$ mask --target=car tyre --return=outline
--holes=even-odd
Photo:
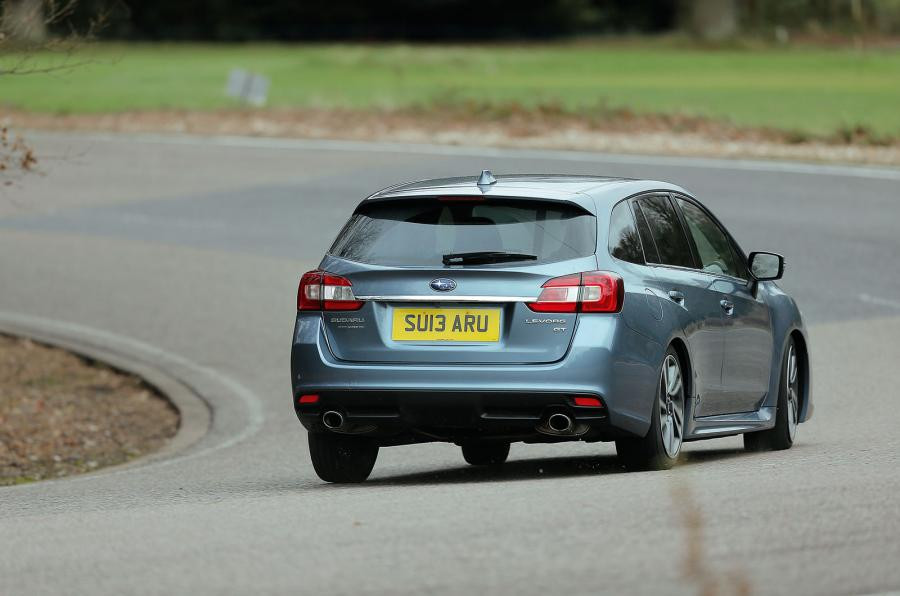
[[[332,433],[309,432],[308,437],[309,451],[313,466],[319,478],[327,482],[336,483],[357,483],[365,481],[371,473],[378,455],[379,447],[370,438],[343,435]]]
[[[664,358],[652,411],[650,428],[646,436],[639,438],[621,439],[616,441],[617,456],[628,470],[661,470],[670,469],[678,459],[683,441],[685,402],[685,386],[682,374],[682,364],[678,353],[670,346]]]
[[[776,409],[776,422],[774,427],[765,431],[760,431],[744,434],[744,445],[746,450],[754,452],[789,449],[793,444],[799,422],[800,406],[800,361],[793,337],[786,346],[780,373],[779,394]]]
[[[507,460],[510,449],[510,443],[472,443],[462,445],[462,451],[465,461],[469,464],[475,466],[481,466],[498,465],[503,463]]]

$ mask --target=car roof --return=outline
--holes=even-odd
[[[479,176],[456,177],[415,181],[391,186],[372,194],[361,202],[360,206],[368,203],[399,198],[410,198],[430,196],[467,196],[472,195],[490,197],[531,198],[574,203],[593,213],[610,207],[621,199],[640,193],[656,190],[673,191],[690,194],[682,188],[670,183],[652,180],[599,176],[544,174],[512,174],[492,176],[497,182],[478,185]]]

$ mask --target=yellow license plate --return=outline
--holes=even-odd
[[[392,339],[396,341],[437,341],[460,342],[498,342],[500,335],[501,308],[395,308],[393,312],[392,329]]]

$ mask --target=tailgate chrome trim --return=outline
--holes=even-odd
[[[356,300],[365,301],[419,302],[460,302],[493,303],[532,302],[537,298],[533,296],[488,296],[466,295],[398,295],[391,296],[383,295],[371,295],[369,296],[355,296]]]

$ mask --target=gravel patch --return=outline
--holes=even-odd
[[[619,153],[737,158],[754,158],[885,165],[900,165],[900,142],[894,139],[876,139],[867,130],[848,130],[828,138],[817,138],[778,130],[738,128],[723,122],[685,116],[641,115],[627,111],[607,112],[597,116],[572,114],[551,109],[524,110],[511,107],[500,110],[471,106],[467,108],[383,111],[320,109],[243,109],[208,111],[151,111],[66,115],[8,111],[2,119],[15,128],[44,130],[179,133],[329,139],[370,140],[433,143],[455,145],[584,150]]]

